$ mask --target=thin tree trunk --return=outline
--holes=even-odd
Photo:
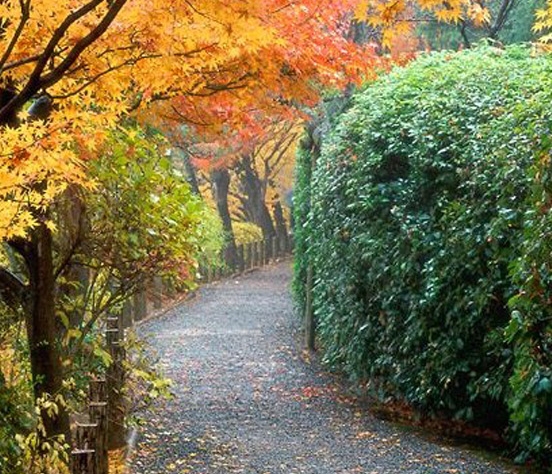
[[[201,197],[201,193],[199,187],[198,179],[196,170],[190,159],[189,155],[185,150],[182,153],[185,167],[187,175],[187,180],[192,190],[196,195]]]
[[[284,216],[282,206],[280,201],[276,201],[273,207],[273,211],[274,219],[276,223],[276,232],[280,240],[281,239],[287,238],[288,230],[287,232],[287,227]]]
[[[226,256],[226,261],[230,267],[234,269],[238,263],[236,246],[228,203],[228,197],[230,181],[230,175],[227,169],[216,169],[211,172],[212,188],[213,196],[217,205],[217,209],[223,225],[227,240]]]
[[[48,212],[36,211],[35,216],[40,223],[37,227],[31,230],[27,240],[17,239],[9,243],[10,247],[23,257],[28,273],[28,285],[25,286],[26,294],[19,297],[20,303],[24,309],[35,400],[38,401],[47,395],[53,397],[63,394],[63,367],[58,344],[60,340],[56,314],[56,276],[54,268],[54,253],[52,233],[46,224]],[[46,436],[65,435],[65,440],[70,443],[70,429],[68,412],[62,404],[58,404],[58,414],[49,414],[52,410],[42,409],[40,413],[44,425]],[[51,109],[51,102],[48,96],[42,96],[33,103],[28,111],[30,118],[46,119]],[[16,110],[21,108],[16,106],[4,113],[0,120],[0,125],[18,126]],[[0,101],[3,106],[7,97],[15,92],[0,87]],[[35,186],[39,192],[45,183],[40,183]],[[28,100],[19,95],[22,104]]]

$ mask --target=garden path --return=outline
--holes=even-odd
[[[311,360],[301,349],[300,324],[293,311],[289,290],[291,271],[289,261],[235,278],[204,286],[195,298],[171,310],[162,317],[144,324],[139,330],[153,346],[166,373],[174,382],[175,398],[161,403],[156,412],[146,414],[146,427],[139,433],[137,446],[132,456],[131,469],[132,474],[227,474],[234,473],[257,474],[385,474],[400,473],[423,474],[449,473],[468,474],[493,474],[522,472],[488,456],[376,418],[354,397],[347,395],[334,377],[324,372],[316,360]]]

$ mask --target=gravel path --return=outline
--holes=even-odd
[[[175,383],[175,399],[163,403],[156,413],[148,415],[148,426],[141,432],[131,465],[133,474],[216,474],[231,473],[286,474],[303,473],[314,474],[393,473],[432,474],[437,473],[490,474],[523,472],[463,448],[437,443],[420,434],[377,419],[359,407],[353,399],[343,395],[332,378],[301,352],[298,321],[293,312],[289,293],[290,263],[285,262],[239,278],[203,287],[195,299],[172,310],[163,317],[143,325],[141,331],[156,349],[166,373]]]

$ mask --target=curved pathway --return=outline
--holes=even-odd
[[[133,474],[222,474],[231,473],[260,474],[346,474],[433,473],[490,474],[521,472],[469,450],[435,442],[417,433],[377,419],[341,393],[332,378],[301,352],[299,323],[293,313],[289,294],[290,264],[285,262],[238,278],[203,287],[196,298],[172,310],[161,318],[145,324],[140,330],[156,349],[166,373],[174,382],[175,399],[165,402],[154,412],[147,415],[147,426],[142,430],[131,464]]]

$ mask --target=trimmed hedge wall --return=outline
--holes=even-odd
[[[444,52],[424,56],[406,68],[398,69],[357,93],[351,105],[324,138],[321,155],[314,161],[307,148],[300,151],[295,197],[296,249],[295,293],[299,307],[304,307],[304,277],[307,264],[313,264],[315,282],[313,293],[319,338],[326,362],[360,381],[366,381],[378,396],[404,399],[425,413],[438,413],[484,425],[504,428],[521,460],[529,455],[545,459],[552,454],[552,169],[552,58],[532,54],[528,48],[518,46],[502,50],[486,47],[459,53]]]

